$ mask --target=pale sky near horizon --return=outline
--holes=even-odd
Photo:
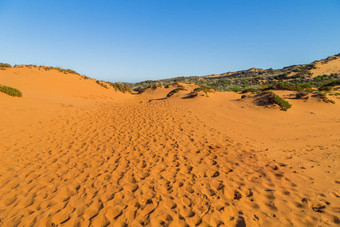
[[[74,69],[80,73],[102,80],[132,82],[181,76],[195,76],[247,69],[252,67],[265,68],[279,68],[290,65],[308,63],[340,52],[340,0],[301,0],[297,1],[277,0],[252,1],[248,0],[143,0],[88,1],[44,0],[27,1],[23,0],[0,0],[0,61],[12,64],[32,64],[54,66]]]

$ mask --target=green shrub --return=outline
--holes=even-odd
[[[193,98],[197,96],[198,94],[198,92],[194,91],[193,91],[189,93],[186,98]]]
[[[296,94],[296,99],[308,99],[309,95],[308,97],[308,92],[302,91],[298,92]]]
[[[137,87],[132,90],[138,93],[138,94],[142,94],[144,92],[149,88],[152,86],[148,86],[150,87]]]
[[[286,111],[292,106],[290,103],[283,99],[279,96],[272,92],[263,92],[257,95],[257,97],[259,97],[256,101],[259,105],[264,106],[272,104],[276,104],[279,105],[280,109]]]
[[[6,63],[0,63],[0,67],[3,68],[8,68],[12,67],[10,64]]]
[[[242,93],[249,93],[247,92],[255,93],[259,91],[258,89],[252,88],[247,88],[243,90],[242,89]]]
[[[175,89],[171,91],[167,94],[167,97],[171,97],[172,96],[176,93],[177,93],[182,90],[186,90],[185,89],[183,86],[179,86],[181,87],[178,87]]]
[[[72,74],[81,75],[79,73],[73,70],[69,69],[64,69],[58,68],[60,72],[62,72],[66,74]]]
[[[279,96],[274,93],[272,93],[273,99],[274,99],[273,101],[280,106],[281,110],[286,111],[290,108],[291,108],[292,105],[290,103],[283,99]]]
[[[54,69],[55,69],[55,67],[45,66],[41,66],[41,68],[47,71]]]
[[[207,86],[200,86],[196,88],[191,92],[190,92],[186,98],[192,98],[197,96],[199,92],[205,92],[206,95],[208,92],[212,92],[216,90],[215,89]]]
[[[314,77],[314,80],[323,80],[327,79],[328,75],[321,75]]]
[[[63,69],[58,67],[44,66],[39,66],[39,68],[41,68],[47,71],[52,70],[54,69],[66,74],[73,74],[80,75],[79,73],[71,69]],[[31,65],[27,65],[30,67],[36,67],[38,66]]]
[[[124,83],[119,83],[121,82],[115,83],[108,82],[110,86],[111,86],[117,91],[123,92],[123,93],[127,92],[131,93],[132,90],[131,89],[129,85],[130,84]]]
[[[334,86],[336,86],[340,85],[340,79],[331,79],[329,80],[321,81],[316,84],[319,88],[318,87],[319,91],[332,91]]]
[[[267,90],[282,90],[301,91],[312,92],[330,83],[333,83],[327,86],[335,86],[333,85],[339,82],[333,82],[336,80],[340,81],[339,74],[324,75],[313,78],[312,79],[310,70],[315,67],[314,63],[306,65],[298,65],[285,67],[281,69],[255,70],[244,70],[219,74],[213,77],[209,76],[197,77],[199,76],[179,77],[152,81],[150,80],[137,83],[130,85],[132,89],[141,93],[147,88],[150,88],[154,85],[163,85],[167,88],[171,83],[190,83],[213,88],[218,91],[251,92],[255,92]],[[293,71],[297,75],[290,76]]]
[[[107,89],[108,89],[108,86],[100,81],[96,80],[96,83],[101,86]]]
[[[194,92],[198,92],[202,91],[206,93],[214,91],[215,89],[211,87],[205,86],[200,86],[198,87],[193,90]]]
[[[274,83],[266,89],[271,90],[289,90],[296,91],[311,90],[312,88],[312,86],[308,83],[300,83],[282,82],[278,82]]]
[[[271,68],[269,68],[268,71],[269,74],[273,74],[274,72],[275,71]]]
[[[331,86],[323,86],[319,88],[319,91],[330,91],[334,88]]]
[[[22,97],[22,93],[17,89],[11,87],[0,85],[0,92],[6,93],[7,94],[11,96],[18,97]]]
[[[335,101],[328,98],[326,93],[318,92],[314,94],[313,97],[315,97],[321,99],[321,101],[325,102],[326,103],[330,103],[335,104]]]
[[[229,89],[232,91],[237,92],[242,91],[242,87],[238,85],[233,85],[229,86]]]
[[[331,81],[331,82],[324,85],[325,86],[335,86],[340,85],[340,79],[338,79]]]

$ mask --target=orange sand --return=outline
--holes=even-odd
[[[22,90],[23,98],[14,98],[0,92],[0,226],[108,226],[138,226],[142,225],[161,226],[196,226],[332,226],[340,224],[340,158],[340,110],[339,99],[335,105],[314,101],[291,100],[293,107],[287,113],[274,108],[266,108],[254,105],[252,97],[240,101],[240,95],[228,92],[211,94],[190,99],[183,99],[192,89],[192,85],[186,85],[188,91],[182,91],[165,100],[148,100],[163,98],[172,88],[158,88],[139,95],[124,94],[97,85],[94,80],[85,80],[75,75],[61,73],[55,70],[46,71],[35,68],[13,68],[0,71],[0,83]]]
[[[332,59],[327,62],[326,62],[323,60],[317,62],[315,66],[316,68],[311,70],[313,77],[321,75],[339,74],[340,72],[340,57],[338,56],[331,56]]]

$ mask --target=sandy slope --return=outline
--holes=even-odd
[[[11,69],[0,72],[0,82],[20,89],[24,93],[24,98],[14,98],[0,94],[0,220],[0,226],[51,226],[56,225],[65,226],[86,225],[99,226],[132,226],[149,225],[192,226],[196,225],[209,226],[276,226],[339,225],[340,207],[339,172],[339,105],[310,102],[292,101],[295,108],[287,112],[255,106],[251,100],[238,100],[240,95],[232,93],[217,93],[191,99],[183,99],[192,87],[180,92],[169,99],[148,101],[154,99],[163,98],[172,88],[151,90],[141,95],[122,94],[99,86],[93,81],[81,79],[74,75],[67,75],[54,71],[45,72],[34,69]]]
[[[333,58],[326,62],[325,60],[322,60],[316,63],[315,67],[316,68],[311,70],[313,77],[321,75],[339,74],[340,72],[340,57],[338,56],[333,56],[331,57]]]

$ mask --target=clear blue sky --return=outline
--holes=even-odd
[[[280,68],[288,65],[306,63],[335,54],[340,53],[340,0],[256,0],[138,0],[87,1],[57,0],[0,0],[0,62],[15,64],[32,64],[56,66],[73,69],[88,76],[103,80],[132,82],[150,79],[157,79],[178,76],[203,75],[245,69],[252,67],[269,68]]]

